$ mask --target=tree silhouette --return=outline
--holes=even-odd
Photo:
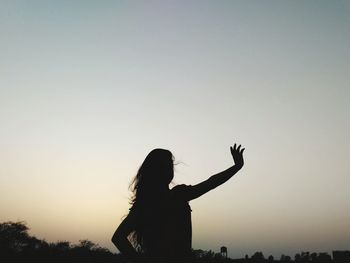
[[[79,262],[92,263],[103,262],[124,263],[124,260],[118,255],[111,253],[108,249],[100,247],[96,244],[86,239],[80,241],[79,245],[71,245],[69,241],[59,241],[55,243],[48,243],[44,240],[37,239],[37,238],[28,234],[29,229],[24,222],[5,222],[0,224],[0,262],[8,262],[15,263],[19,262],[52,263],[74,263]]]
[[[281,257],[280,261],[283,262],[290,262],[291,261],[291,257],[287,255],[282,254]]]
[[[301,256],[298,252],[297,254],[295,254],[294,258],[295,262],[301,262]]]
[[[309,262],[310,260],[310,253],[308,252],[301,252],[301,262]]]
[[[251,258],[252,262],[264,262],[265,260],[265,258],[262,252],[258,251],[254,253]]]
[[[33,244],[36,240],[37,239],[30,238],[27,232],[28,231],[28,227],[26,226],[24,222],[5,222],[0,224],[0,249],[5,250],[8,252],[12,251],[13,252],[17,252],[21,251],[27,246],[29,246],[29,244]]]
[[[29,229],[24,222],[5,222],[0,224],[0,262],[19,263],[27,262],[44,263],[75,263],[79,262],[90,263],[124,263],[126,262],[121,254],[113,254],[108,249],[101,247],[97,244],[87,239],[79,240],[79,244],[72,244],[68,241],[59,241],[51,243],[46,242],[28,234]],[[211,250],[207,251],[199,249],[192,251],[194,256],[194,263],[251,263],[274,262],[279,262],[283,263],[292,262],[290,256],[282,255],[280,260],[275,260],[271,254],[266,261],[262,252],[255,252],[250,259],[248,255],[241,259],[233,260],[229,258],[222,257],[220,253],[215,253]],[[328,253],[315,253],[305,252],[297,253],[294,258],[294,262],[301,263],[329,263],[334,262],[349,263],[350,251],[333,251],[334,261]]]

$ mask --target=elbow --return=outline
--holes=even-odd
[[[114,245],[116,241],[116,237],[113,235],[111,239],[111,241]]]
[[[118,234],[114,234],[111,239],[112,243],[117,246],[117,243],[119,243],[120,238]]]
[[[120,244],[126,237],[123,236],[118,233],[116,233],[112,236],[111,240],[114,245],[118,248],[120,247]]]

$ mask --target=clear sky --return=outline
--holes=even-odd
[[[112,249],[111,236],[130,206],[128,185],[148,152],[159,147],[170,149],[179,163],[176,167],[175,183],[194,184],[232,165],[229,147],[235,142],[245,145],[245,167],[229,182],[197,200],[192,201],[193,247],[217,251],[221,245],[227,245],[230,256],[236,258],[261,250],[266,255],[294,254],[301,251],[329,252],[335,249],[350,249],[350,139],[350,5],[348,1],[55,1],[30,1],[0,0],[0,221],[26,220],[32,234],[49,241],[66,240],[73,242],[86,238]]]

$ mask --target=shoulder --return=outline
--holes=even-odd
[[[193,186],[189,185],[181,184],[179,185],[174,186],[171,190],[172,192],[175,191],[175,192],[178,191],[182,191],[187,189]]]
[[[192,185],[189,185],[182,184],[174,186],[171,190],[172,195],[174,195],[178,197],[185,197],[192,187]]]

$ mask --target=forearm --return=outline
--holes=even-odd
[[[187,194],[186,198],[188,201],[197,198],[227,181],[242,168],[242,166],[236,165],[235,165],[219,173],[212,176],[205,181],[191,187]]]
[[[229,180],[232,177],[242,168],[242,166],[234,165],[229,168],[223,171],[212,176],[208,179],[208,185],[209,185],[211,189],[213,189]]]
[[[119,238],[115,240],[113,240],[113,242],[114,244],[122,254],[123,255],[125,256],[127,260],[133,262],[131,263],[136,263],[140,262],[140,256],[132,245],[127,238]]]

